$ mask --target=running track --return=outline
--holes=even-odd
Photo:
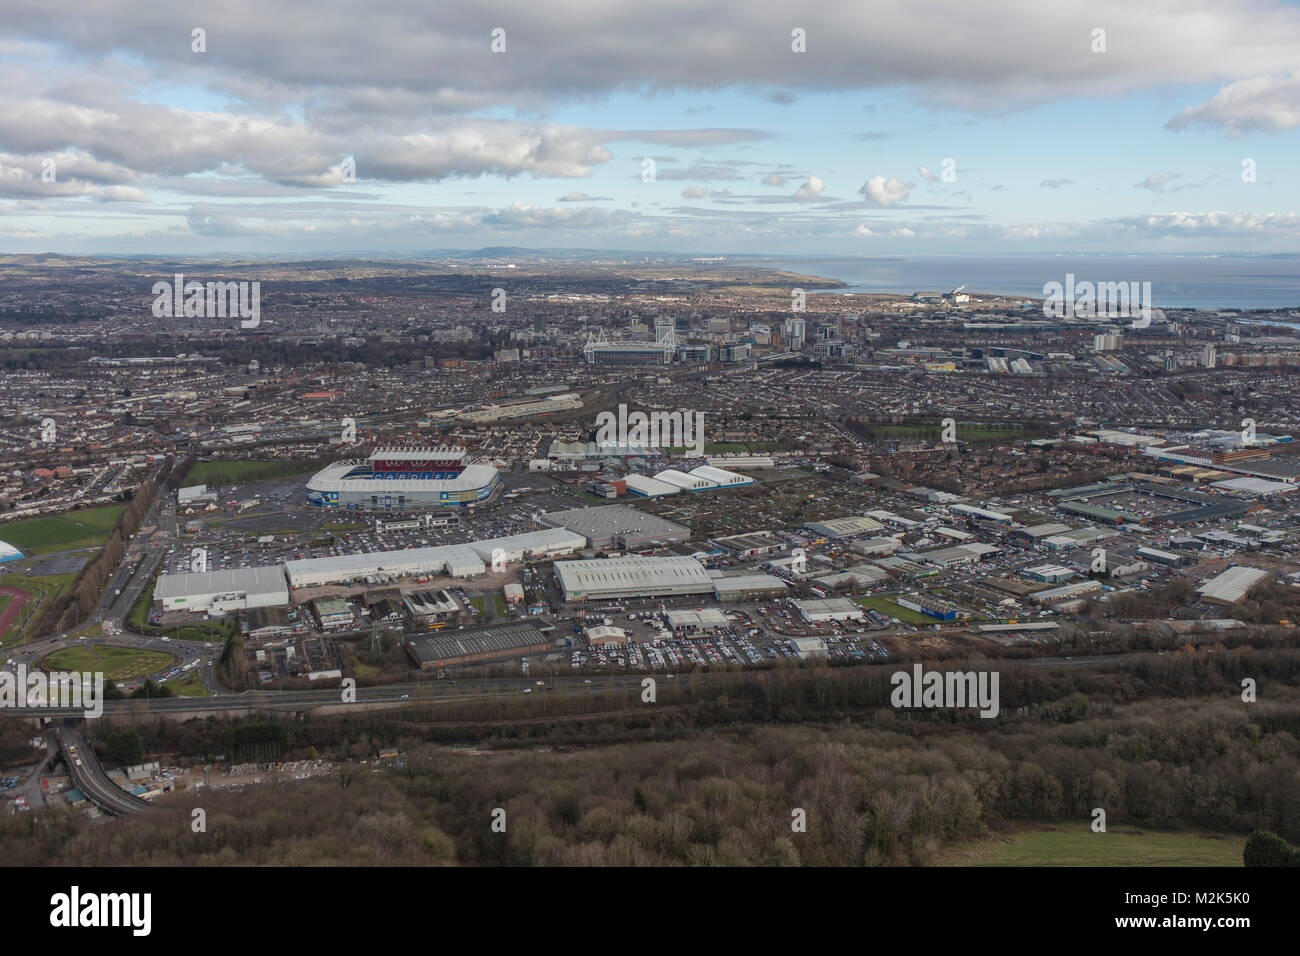
[[[10,595],[14,598],[0,615],[0,641],[4,638],[11,624],[18,619],[22,609],[32,595],[27,591],[14,587],[0,586],[0,595]]]

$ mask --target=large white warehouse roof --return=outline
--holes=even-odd
[[[1234,566],[1214,578],[1204,583],[1197,589],[1203,599],[1218,603],[1229,604],[1242,600],[1251,589],[1263,579],[1270,577],[1271,571],[1244,566]]]
[[[688,473],[693,476],[704,478],[724,487],[753,484],[753,478],[710,465],[703,465],[693,469]]]
[[[563,528],[548,528],[542,530],[480,541],[468,542],[467,546],[485,561],[490,562],[494,550],[498,548],[504,551],[509,561],[520,561],[526,553],[536,557],[545,557],[556,554],[566,554],[585,549],[588,540],[583,536]]]
[[[381,573],[401,576],[447,574],[454,576],[467,576],[484,573],[486,565],[476,552],[466,545],[445,546],[370,553],[361,553],[291,561],[284,563],[285,573],[291,587],[306,587],[345,582]]]
[[[254,607],[285,605],[289,603],[288,590],[281,566],[271,566],[193,573],[161,574],[155,583],[154,598],[161,601],[166,609],[188,609],[202,611],[213,605],[216,599],[227,598],[237,600],[239,606]]]
[[[500,548],[508,562],[521,561],[526,553],[538,557],[570,553],[584,549],[587,543],[583,535],[557,528],[453,545],[334,556],[285,562],[284,569],[292,587],[305,587],[344,582],[377,574],[404,576],[446,574],[456,578],[485,573],[490,564],[494,550]]]
[[[655,558],[631,557],[563,561],[555,562],[554,569],[567,600],[608,598],[647,595],[695,594],[714,593],[714,582],[700,562],[690,557]]]
[[[667,469],[657,473],[654,477],[658,481],[670,484],[686,490],[700,490],[717,487],[718,483],[710,479],[692,474],[688,474],[676,469]]]
[[[635,474],[628,474],[625,479],[626,486],[630,492],[647,497],[654,497],[680,493],[681,488],[675,485],[646,476]]]

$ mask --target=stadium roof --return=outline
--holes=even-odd
[[[313,476],[307,484],[308,490],[320,492],[363,492],[403,490],[413,492],[455,492],[472,491],[490,484],[498,472],[492,465],[480,463],[470,463],[455,477],[446,479],[384,478],[347,478],[343,477],[358,466],[356,462],[348,460],[329,465]]]
[[[0,562],[18,560],[24,556],[22,551],[14,546],[4,541],[0,541]]]

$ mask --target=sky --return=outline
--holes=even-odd
[[[337,0],[196,1],[6,0],[0,27],[0,253],[219,255],[403,255],[500,245],[710,255],[1040,255],[1045,253],[1286,254],[1300,238],[1300,6],[1275,0],[1007,0],[1000,2],[689,0],[486,0],[472,4]]]

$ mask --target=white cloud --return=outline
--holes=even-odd
[[[250,103],[299,103],[311,89],[315,122],[374,126],[424,110],[431,115],[465,114],[495,106],[542,111],[560,100],[606,96],[625,90],[720,90],[742,85],[779,100],[810,90],[909,89],[924,99],[978,110],[1084,95],[1108,95],[1175,84],[1202,86],[1248,76],[1291,73],[1300,43],[1300,11],[1280,0],[1199,0],[1136,5],[1129,0],[1095,0],[1045,4],[1038,0],[1000,0],[996,18],[968,0],[941,0],[925,5],[886,0],[864,18],[858,0],[823,0],[800,13],[822,68],[810,71],[806,57],[773,55],[773,36],[789,37],[789,13],[779,5],[755,5],[745,0],[718,0],[703,8],[694,0],[605,0],[594,22],[588,0],[555,0],[545,5],[489,0],[480,8],[431,19],[423,3],[386,4],[381,15],[363,21],[349,0],[281,0],[253,18],[239,5],[203,7],[181,2],[160,10],[152,0],[68,0],[55,6],[35,0],[8,0],[4,35],[11,42],[64,50],[93,61],[117,53],[142,75],[175,76]],[[488,30],[499,22],[509,27],[509,53],[493,57],[488,51]],[[199,58],[190,52],[189,30],[201,19],[210,38],[208,52]],[[1090,32],[1104,23],[1112,40],[1103,61],[1089,49]]]
[[[1258,76],[1226,85],[1210,100],[1198,106],[1188,106],[1182,113],[1170,118],[1166,125],[1170,129],[1180,130],[1197,124],[1221,127],[1234,136],[1251,131],[1277,132],[1300,127],[1300,75],[1293,74]]]
[[[802,201],[808,200],[813,198],[820,194],[825,188],[824,181],[818,177],[814,176],[810,176],[808,180],[796,191],[793,197],[795,200]]]
[[[1136,188],[1146,189],[1153,192],[1163,192],[1166,184],[1173,179],[1178,178],[1180,174],[1172,172],[1153,174],[1141,182],[1134,184]]]
[[[557,202],[581,202],[604,201],[610,201],[612,197],[597,196],[593,196],[583,192],[573,191],[557,198]]]
[[[938,180],[938,176],[923,165],[918,165],[918,171],[922,178],[930,182],[934,182]]]
[[[888,178],[878,175],[867,180],[859,191],[869,202],[879,206],[891,206],[907,199],[913,184],[905,183],[896,178]]]

